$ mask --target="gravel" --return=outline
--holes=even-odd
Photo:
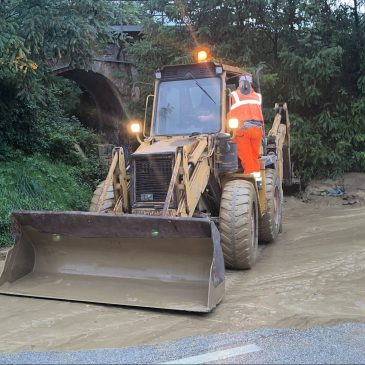
[[[316,327],[305,329],[258,329],[249,331],[208,336],[195,336],[153,345],[112,349],[101,349],[72,352],[24,352],[9,354],[4,353],[0,354],[0,364],[88,364],[95,363],[102,364],[145,364],[160,363],[226,349],[253,344],[261,348],[261,351],[223,359],[218,359],[212,363],[227,364],[304,364],[308,363],[315,364],[365,364],[365,324],[357,323],[347,323],[330,327]]]

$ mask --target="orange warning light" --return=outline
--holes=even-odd
[[[208,55],[206,51],[204,50],[200,50],[198,53],[198,62],[202,62],[207,61]]]

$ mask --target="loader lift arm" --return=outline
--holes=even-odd
[[[96,212],[100,212],[103,206],[110,184],[113,183],[113,187],[114,195],[116,202],[113,211],[120,213],[124,213],[128,212],[129,208],[128,187],[128,183],[129,179],[126,172],[126,167],[124,151],[122,147],[115,147],[112,153],[113,155],[111,165],[108,172],[107,176],[103,184],[102,192],[97,203]]]
[[[290,123],[288,109],[286,103],[276,103],[274,108],[275,112],[275,118],[271,129],[268,133],[267,142],[267,146],[268,154],[275,154],[277,157],[277,161],[280,180],[284,186],[290,186],[293,182],[293,171],[290,152]]]

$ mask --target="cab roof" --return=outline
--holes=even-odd
[[[238,67],[229,65],[212,62],[205,62],[189,64],[177,65],[170,65],[164,66],[158,70],[161,74],[161,80],[173,80],[186,79],[192,76],[195,78],[199,78],[214,77],[220,72],[217,72],[217,67],[222,67],[222,70],[226,72],[228,78],[236,76],[251,74],[246,71]]]

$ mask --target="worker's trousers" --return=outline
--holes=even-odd
[[[243,130],[239,129],[236,134],[235,138],[233,140],[237,145],[238,156],[241,162],[245,174],[249,174],[253,172],[260,172],[259,156],[263,133],[261,128],[257,126],[249,126]]]

